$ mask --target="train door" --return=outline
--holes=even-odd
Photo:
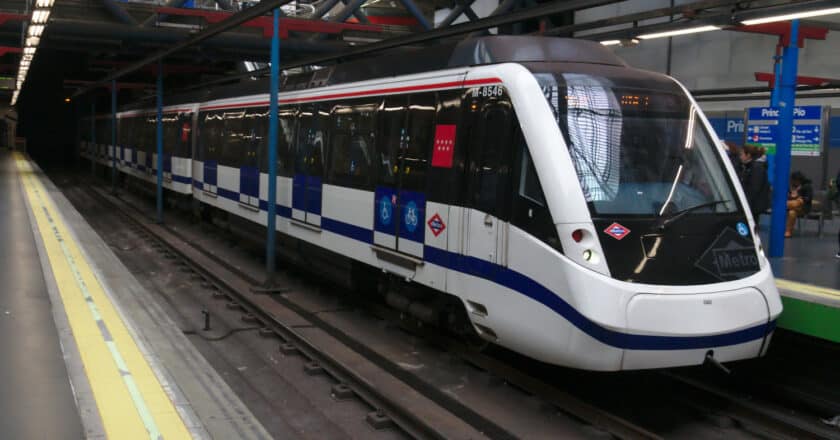
[[[507,219],[511,156],[512,126],[512,110],[509,102],[502,99],[489,99],[479,106],[479,111],[472,115],[472,120],[467,157],[468,165],[467,199],[469,204],[465,228],[466,243],[465,254],[473,258],[467,259],[469,272],[480,275],[492,275],[496,268],[506,266],[508,228]]]
[[[424,255],[426,197],[426,173],[428,165],[428,155],[434,132],[433,126],[436,108],[436,94],[429,93],[413,95],[408,98],[402,97],[387,98],[384,103],[384,111],[380,113],[380,151],[383,175],[375,192],[375,224],[374,243],[422,259]]]
[[[240,189],[239,202],[247,207],[259,209],[260,160],[263,160],[262,148],[265,142],[267,127],[266,122],[268,114],[267,108],[245,110],[244,117],[240,122],[241,130],[244,140],[243,144],[244,148],[243,154],[244,158],[240,166]]]
[[[326,127],[329,121],[329,111],[316,105],[304,105],[300,110],[297,148],[295,156],[295,172],[293,178],[292,211],[292,218],[319,227],[321,226],[322,191],[322,182],[324,171],[325,150],[326,144]]]

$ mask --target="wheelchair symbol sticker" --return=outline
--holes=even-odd
[[[380,220],[383,225],[390,225],[391,223],[393,211],[393,206],[391,200],[388,196],[381,196],[379,203],[379,214]]]
[[[749,230],[746,224],[742,222],[738,222],[736,226],[737,232],[743,237],[744,237],[748,236],[749,232]]]
[[[404,212],[404,223],[408,232],[413,233],[417,228],[418,222],[418,209],[416,204],[414,201],[410,201],[405,205]]]

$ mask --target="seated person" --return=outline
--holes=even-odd
[[[792,236],[792,231],[797,218],[806,214],[810,211],[812,203],[813,192],[810,180],[800,172],[796,171],[790,176],[790,186],[787,203],[787,218],[785,236],[787,238]]]

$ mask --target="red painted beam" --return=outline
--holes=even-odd
[[[4,24],[9,21],[28,21],[30,16],[26,14],[4,13],[0,13],[0,27]]]
[[[797,76],[797,85],[814,86],[821,86],[831,84],[840,84],[840,79],[835,79],[818,77],[802,76]],[[775,78],[772,73],[760,72],[755,72],[755,80],[761,82],[767,82],[770,88],[773,88],[775,84]]]
[[[779,22],[729,28],[731,30],[742,32],[776,35],[780,36],[780,43],[783,47],[787,47],[790,36],[791,24],[788,20],[787,22]],[[804,47],[804,40],[808,39],[825,40],[828,32],[827,28],[814,27],[810,26],[800,26],[797,43],[800,48]]]
[[[286,39],[290,31],[297,32],[320,33],[336,34],[348,30],[379,32],[383,31],[382,26],[345,23],[337,23],[320,20],[313,20],[290,18],[280,18],[280,37]],[[160,7],[155,10],[159,14],[203,17],[209,23],[216,23],[231,17],[232,13],[195,9],[164,7]],[[264,16],[245,22],[242,26],[262,28],[264,37],[271,37],[273,33],[272,17]]]
[[[0,56],[7,55],[5,54],[12,53],[20,53],[22,52],[22,48],[16,47],[0,46]]]

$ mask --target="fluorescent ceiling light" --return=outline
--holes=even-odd
[[[34,55],[36,48],[34,47],[25,47],[24,50],[24,54],[27,55]]]
[[[840,7],[836,8],[830,8],[786,14],[761,18],[755,19],[743,20],[741,24],[748,25],[752,25],[769,23],[803,18],[807,18],[835,14],[840,14]]]
[[[44,25],[40,24],[34,24],[29,26],[27,31],[29,36],[33,36],[40,37],[44,29]]]
[[[651,39],[667,37],[697,33],[717,30],[721,29],[718,26],[709,25],[703,26],[688,28],[681,29],[640,35],[636,38],[645,39]]]
[[[27,37],[26,40],[25,45],[31,47],[37,47],[39,43],[40,39],[39,37]]]
[[[36,7],[43,7],[48,8],[54,5],[54,0],[37,0],[36,3]]]
[[[607,46],[617,45],[621,44],[621,41],[619,40],[604,40],[606,41],[601,41],[600,44]]]
[[[32,22],[36,24],[45,24],[48,20],[50,13],[50,9],[36,9],[33,13],[32,18]]]

